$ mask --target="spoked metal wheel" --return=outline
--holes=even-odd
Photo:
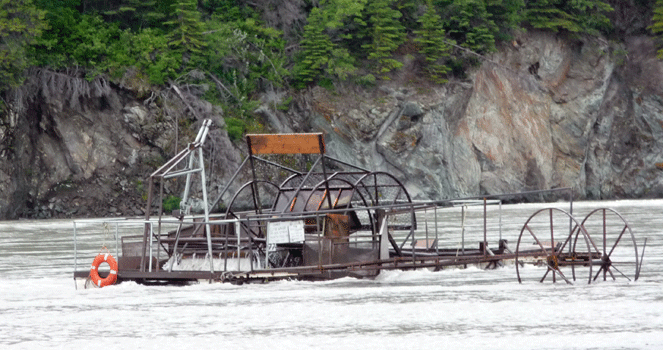
[[[588,214],[582,222],[583,226],[589,234],[592,251],[599,256],[598,263],[600,267],[592,278],[592,282],[601,278],[605,281],[609,279],[616,280],[622,278],[631,281],[637,280],[639,276],[640,270],[638,251],[635,237],[628,223],[619,213],[612,209],[606,208],[599,208]]]
[[[546,208],[536,212],[527,220],[522,229],[517,242],[515,259],[517,276],[520,283],[526,280],[535,280],[541,282],[550,281],[554,283],[561,281],[571,284],[580,276],[586,274],[588,283],[591,283],[592,275],[592,263],[597,255],[591,253],[591,245],[588,234],[585,230],[571,214],[563,210],[555,208]],[[582,238],[575,241],[572,238]]]

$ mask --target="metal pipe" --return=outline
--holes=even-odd
[[[163,179],[167,179],[179,176],[192,174],[193,173],[199,172],[202,170],[198,168],[197,169],[183,170],[171,173],[163,176]]]
[[[203,198],[203,203],[205,203],[204,210],[205,220],[206,224],[208,251],[210,262],[210,273],[213,274],[214,273],[213,260],[213,256],[211,238],[211,228],[209,222],[209,209],[207,203],[208,203],[206,183],[206,176],[204,164],[203,152],[202,148],[199,148],[199,165],[201,169],[200,175],[201,177],[201,186]]]
[[[187,155],[190,151],[189,149],[184,149],[181,151],[176,155],[156,170],[151,174],[150,173],[150,177],[156,177],[161,175],[162,174],[167,173],[169,172],[164,169],[170,169],[174,165],[178,164],[181,159]]]
[[[223,195],[228,190],[230,186],[238,175],[241,170],[247,162],[249,159],[247,156],[237,170],[235,172],[224,188],[219,194],[209,207],[210,209],[217,205],[220,201]]]
[[[184,153],[181,158],[171,164],[164,170],[160,173],[156,175],[151,175],[154,177],[158,177],[163,178],[164,174],[167,174],[171,172],[173,168],[174,168],[179,165],[182,160],[187,156],[191,156],[192,150],[188,149],[186,149],[182,152]]]
[[[281,169],[289,171],[295,174],[301,175],[303,173],[301,172],[286,166],[264,159],[254,155],[253,157],[255,160],[263,162],[269,165],[274,166]]]
[[[428,241],[429,237],[428,232],[428,222],[427,213],[427,209],[424,209],[424,213],[425,233],[425,238],[426,242],[425,245],[426,251],[429,247],[428,246]]]
[[[145,223],[143,239],[143,247],[141,255],[140,269],[141,273],[145,271],[145,260],[147,247],[147,236],[150,230],[148,224],[151,213],[153,189],[154,178],[150,176],[149,180],[148,191],[148,197],[147,199]]]
[[[186,203],[188,199],[189,194],[191,187],[191,172],[186,175],[185,187],[181,201],[182,203]],[[195,158],[194,154],[189,154],[189,160],[188,164],[187,169],[192,169]],[[204,182],[201,186],[205,186]]]
[[[153,230],[152,223],[149,223],[150,231],[150,238],[149,257],[149,272],[152,272],[152,268],[153,250]]]
[[[466,206],[462,206],[461,209],[462,215],[462,219],[461,223],[462,227],[461,232],[461,250],[463,255],[465,254],[464,243],[465,224],[465,220],[466,216],[465,211]]]
[[[265,232],[266,230],[266,247],[265,256],[266,254],[265,260],[265,264],[264,269],[268,269],[269,267],[269,249],[269,235],[270,227],[269,229],[270,222],[267,222],[266,225],[267,226]]]
[[[415,240],[416,230],[414,229],[414,225],[413,224],[411,229],[412,237],[412,255],[413,259],[416,259],[416,251],[415,247],[416,239]],[[412,219],[414,219],[415,215],[414,209],[413,211],[412,209],[411,215]],[[413,221],[414,223],[414,220],[412,220]]]
[[[240,230],[237,230],[236,234],[237,238],[237,271],[241,271],[241,239]],[[212,270],[211,273],[215,273],[213,271],[213,265],[211,269]]]
[[[119,244],[119,240],[118,235],[119,237],[118,230],[118,224],[116,221],[115,237],[116,249],[116,255],[118,258],[119,260],[119,248],[118,250]]]
[[[436,254],[439,254],[439,245],[438,228],[437,209],[438,209],[436,205],[434,208],[434,214],[435,232],[435,239],[436,245],[435,243]]]
[[[308,172],[310,173],[307,173],[295,192],[293,196],[292,203],[293,204],[299,194],[299,193],[310,176],[312,172]],[[311,168],[312,168],[316,167],[323,157],[321,156],[322,157],[318,157],[318,158],[312,166]],[[282,213],[285,213],[290,206],[284,206]]]
[[[645,238],[645,239],[641,255],[640,260],[636,274],[634,280],[638,281],[637,280],[641,271],[642,264],[644,259],[644,254],[647,242],[647,238]]]
[[[484,203],[483,207],[484,213],[483,218],[484,228],[483,226],[484,242],[483,246],[484,254],[484,255],[487,254],[487,207],[486,198],[484,198]]]
[[[370,170],[345,162],[335,158],[328,156],[324,156],[327,158],[334,161],[347,166],[360,170],[360,171],[369,172]]]
[[[502,239],[502,201],[500,198],[499,203],[499,241],[503,240]]]
[[[74,235],[73,239],[74,241],[74,273],[76,272],[77,268],[77,232],[76,221],[74,221],[73,223],[74,233],[73,231]]]

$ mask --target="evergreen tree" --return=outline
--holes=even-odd
[[[308,23],[304,28],[303,37],[300,43],[302,49],[301,53],[301,57],[296,67],[296,74],[301,82],[306,83],[310,83],[318,79],[323,73],[325,67],[328,63],[333,49],[333,45],[329,37],[325,32],[326,26],[321,9],[316,7],[311,10],[308,19]]]
[[[322,0],[320,7],[313,8],[308,17],[308,23],[304,28],[303,38],[300,43],[302,50],[294,70],[295,75],[299,81],[299,86],[314,82],[320,79],[328,79],[337,78],[343,80],[356,71],[354,64],[354,59],[350,54],[347,48],[342,46],[342,42],[349,42],[354,37],[347,29],[358,19],[364,6],[366,0],[334,0],[326,1]]]
[[[610,21],[606,14],[614,9],[608,4],[599,0],[576,0],[572,1],[562,0],[534,0],[527,3],[525,14],[525,19],[532,27],[542,29],[548,29],[554,31],[564,30],[577,33],[586,33],[594,35],[598,34],[602,30],[606,30],[610,28]]]
[[[372,41],[362,46],[368,53],[367,58],[376,62],[375,71],[380,74],[385,74],[393,70],[402,67],[402,63],[392,58],[393,52],[404,42],[405,36],[405,30],[398,20],[402,15],[399,11],[392,8],[395,0],[371,0],[366,7],[368,33],[367,37]],[[381,77],[386,78],[384,75]]]
[[[499,29],[497,33],[495,33],[496,39],[505,41],[512,38],[511,31],[518,29],[523,18],[522,16],[522,12],[525,6],[524,0],[486,0],[486,9],[492,19]]]
[[[30,0],[0,0],[0,91],[4,91],[8,89],[19,85],[22,81],[24,70],[33,62],[27,52],[29,45],[33,43],[45,26],[44,20],[45,12],[37,9]]]
[[[450,36],[458,43],[462,46],[474,51],[481,53],[495,51],[495,35],[500,31],[493,20],[491,15],[487,10],[485,0],[454,0],[447,9],[447,17],[445,26]]]
[[[661,39],[663,31],[663,0],[657,0],[654,6],[652,21],[652,25],[648,28],[653,32],[651,33],[657,34]],[[663,48],[660,48],[657,53],[658,58],[663,58]]]
[[[444,84],[447,80],[443,77],[451,70],[440,61],[449,56],[450,49],[451,49],[445,38],[445,32],[441,22],[441,18],[432,4],[431,0],[427,1],[426,11],[419,20],[421,28],[415,31],[416,36],[415,40],[418,44],[420,52],[424,55],[426,62],[426,69],[430,77],[435,82]]]
[[[130,28],[135,31],[143,28],[152,27],[160,27],[161,22],[166,18],[165,12],[159,11],[159,5],[163,6],[164,1],[157,2],[156,0],[124,0],[116,2],[117,7],[111,10],[104,11],[104,14],[108,16],[113,20],[122,23],[123,28]]]
[[[197,0],[178,0],[173,6],[174,13],[173,18],[165,23],[173,28],[169,31],[170,45],[176,50],[186,54],[200,54],[202,49],[206,44],[203,38],[203,24],[200,19],[200,13],[197,9]]]

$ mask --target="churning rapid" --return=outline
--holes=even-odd
[[[611,207],[620,212],[634,231],[640,252],[647,237],[642,273],[636,283],[621,279],[604,281],[549,284],[527,279],[518,284],[515,265],[508,265],[492,270],[482,270],[474,267],[438,271],[384,271],[374,279],[346,278],[323,282],[280,281],[265,284],[198,284],[186,286],[145,286],[127,282],[99,289],[75,289],[73,278],[73,225],[70,220],[0,222],[0,330],[0,347],[13,349],[56,348],[80,348],[103,342],[105,348],[160,349],[207,347],[211,344],[236,349],[252,349],[266,345],[275,349],[298,348],[340,349],[359,344],[365,349],[396,349],[420,347],[515,349],[651,349],[663,347],[663,228],[663,200],[607,202],[574,202],[574,215],[581,216],[597,207]],[[549,204],[502,205],[502,237],[515,243],[527,218],[539,208]],[[79,248],[92,253],[98,251],[106,233],[100,226],[97,236]],[[467,227],[466,240],[480,241],[480,229]],[[526,271],[542,277],[545,267],[525,266]]]

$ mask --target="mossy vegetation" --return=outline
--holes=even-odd
[[[100,76],[111,82],[132,81],[131,85],[157,87],[174,83],[206,86],[203,97],[223,110],[232,139],[239,139],[255,121],[253,115],[261,92],[305,88],[318,85],[333,89],[338,82],[350,81],[366,87],[374,86],[379,80],[389,79],[413,58],[419,63],[419,74],[434,83],[443,84],[452,76],[463,78],[467,67],[476,63],[476,56],[466,54],[469,50],[482,54],[494,51],[500,42],[512,40],[516,31],[531,28],[577,34],[609,33],[611,24],[608,14],[613,10],[606,0],[331,0],[309,1],[280,0],[278,5],[292,10],[285,16],[277,16],[271,2],[235,0],[125,0],[111,1],[89,0],[0,0],[0,45],[5,53],[0,59],[0,93],[4,95],[22,82],[27,68],[34,67],[56,71],[66,71],[74,67],[90,81]],[[658,0],[655,6],[652,32],[663,33],[663,0]],[[286,111],[290,103],[287,99],[278,109]]]

